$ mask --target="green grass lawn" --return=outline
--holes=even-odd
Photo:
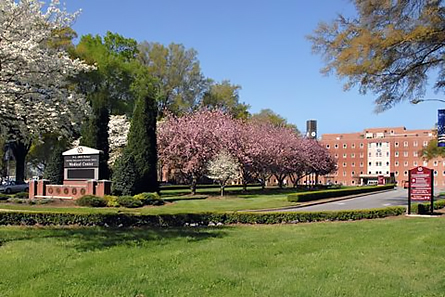
[[[445,242],[444,230],[445,218],[393,218],[382,220],[288,225],[230,226],[215,228],[145,229],[58,228],[0,227],[0,296],[350,296],[445,296],[445,257],[443,253]]]
[[[94,213],[95,212],[126,212],[147,214],[184,213],[208,212],[213,211],[228,211],[251,210],[285,207],[286,206],[297,205],[297,203],[292,203],[287,201],[287,193],[289,190],[282,191],[274,190],[265,192],[265,194],[261,194],[254,190],[245,194],[239,193],[235,195],[227,195],[223,197],[219,196],[216,189],[216,195],[210,196],[206,199],[199,199],[195,200],[193,196],[168,196],[167,200],[176,197],[184,200],[168,202],[163,206],[136,208],[137,209],[115,208],[88,208],[76,207],[71,203],[72,207],[56,207],[52,204],[36,205],[0,203],[0,209],[15,210],[37,211],[58,212]],[[215,194],[215,189],[210,193]],[[209,191],[211,189],[202,189]]]

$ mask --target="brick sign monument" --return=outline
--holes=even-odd
[[[108,180],[98,180],[99,176],[99,163],[102,152],[95,149],[83,146],[79,146],[63,153],[64,161],[64,178],[63,185],[51,185],[47,179],[30,181],[29,194],[30,199],[40,198],[76,199],[84,195],[90,195],[103,196],[111,193],[111,182]]]

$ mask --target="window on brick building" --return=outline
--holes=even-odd
[[[424,141],[423,144],[424,148],[425,147],[428,145],[428,141]]]
[[[416,141],[414,141],[413,144],[414,147],[417,147],[418,146],[418,142]]]
[[[404,141],[404,147],[408,147],[408,142],[406,141]]]
[[[404,164],[405,167],[408,166],[408,161],[405,161]]]
[[[343,158],[347,158],[347,154],[345,152],[343,155]]]
[[[417,161],[413,161],[413,166],[418,166],[418,162]]]
[[[395,142],[395,147],[399,147],[399,143],[397,142]]]
[[[351,158],[355,158],[355,153],[351,153]]]
[[[395,176],[398,176],[399,174],[399,172],[397,170],[395,173]]]
[[[396,168],[398,165],[399,167],[399,162],[397,160],[395,163]]]
[[[334,147],[336,149],[338,149],[338,144],[335,144]]]
[[[404,155],[403,153],[404,157],[408,157],[408,152],[406,151],[404,151]]]
[[[408,171],[404,171],[404,176],[408,176]]]
[[[354,143],[350,146],[353,148],[355,148],[355,143]]]
[[[353,170],[351,173],[351,176],[355,176],[355,172]]]
[[[363,162],[360,162],[360,167],[363,167],[364,166]]]
[[[414,157],[418,157],[418,152],[416,151],[414,151],[413,154]]]
[[[364,153],[360,153],[360,158],[363,158],[364,157]],[[445,161],[444,162],[445,164]]]
[[[343,167],[346,167],[347,165],[347,163],[345,161],[343,164]]]
[[[347,148],[347,144],[343,144],[343,148],[346,149]]]
[[[399,157],[399,152],[397,150],[395,153],[395,157]]]
[[[327,149],[330,149],[330,145],[328,143],[326,146]]]
[[[355,167],[355,162],[352,162],[351,165],[351,167]]]
[[[434,170],[434,176],[437,176],[438,174],[437,170]]]
[[[438,166],[438,162],[436,159],[433,163],[433,166]]]
[[[343,176],[347,176],[347,175],[346,171],[343,171]]]
[[[335,158],[338,158],[338,154],[335,154]]]
[[[360,143],[360,148],[363,148],[364,146],[364,144],[362,143]]]

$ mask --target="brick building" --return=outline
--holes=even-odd
[[[438,187],[445,187],[445,161],[441,159],[437,159],[429,161],[424,161],[421,156],[420,151],[434,136],[432,130],[408,130],[404,127],[390,127],[388,128],[377,128],[367,129],[362,132],[355,133],[323,134],[320,141],[331,153],[337,160],[338,169],[336,173],[323,177],[320,181],[327,183],[341,184],[350,186],[368,184],[376,184],[379,178],[383,178],[387,183],[394,179],[399,185],[403,185],[404,181],[408,181],[408,170],[420,165],[425,166],[434,170],[434,184]]]

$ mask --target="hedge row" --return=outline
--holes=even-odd
[[[360,210],[329,212],[281,212],[259,213],[236,212],[230,213],[206,213],[184,214],[140,215],[119,213],[109,214],[92,213],[88,214],[60,213],[30,212],[0,212],[0,225],[68,225],[91,226],[122,227],[136,227],[140,226],[155,227],[209,226],[232,224],[272,224],[310,222],[325,221],[341,221],[367,219],[381,218],[402,215],[406,211],[405,207],[389,207],[380,209]]]
[[[359,187],[340,189],[334,189],[318,191],[311,192],[293,193],[288,195],[287,198],[289,202],[304,202],[322,199],[329,198],[340,197],[344,196],[374,192],[392,189],[394,188],[394,184],[379,186],[371,186]]]
[[[427,203],[413,204],[411,207],[411,211],[412,213],[423,214],[430,214],[431,208],[431,202]],[[435,200],[433,205],[433,209],[436,210],[440,209],[445,208],[445,199],[441,199],[439,200]]]

